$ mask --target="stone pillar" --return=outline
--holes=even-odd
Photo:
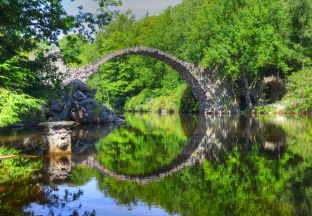
[[[49,131],[47,136],[48,146],[48,154],[56,155],[63,154],[71,154],[71,136],[70,131],[63,128],[64,127],[60,127],[54,126],[56,127],[49,128]]]

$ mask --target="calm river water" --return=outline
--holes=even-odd
[[[135,216],[146,215],[183,215],[187,216],[230,215],[312,215],[312,119],[307,117],[269,116],[250,117],[244,116],[219,117],[187,115],[126,114],[127,124],[118,127],[113,125],[105,126],[92,125],[71,127],[71,154],[52,156],[46,155],[43,142],[45,134],[36,127],[12,129],[0,129],[0,155],[27,154],[39,156],[35,158],[22,157],[0,160],[0,215],[131,215]]]

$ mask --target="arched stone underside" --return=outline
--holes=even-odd
[[[198,102],[199,108],[201,113],[237,113],[239,110],[236,102],[233,98],[234,94],[229,84],[226,82],[219,79],[211,72],[197,65],[180,60],[175,57],[153,48],[136,47],[117,51],[102,57],[89,65],[77,68],[66,68],[64,76],[64,83],[65,85],[76,79],[86,82],[91,75],[98,70],[100,66],[111,60],[121,57],[131,55],[137,55],[148,56],[164,62],[170,66],[180,74],[182,78],[189,84],[194,95]]]

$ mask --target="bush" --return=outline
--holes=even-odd
[[[293,112],[293,111],[298,112],[312,112],[312,68],[308,68],[295,73],[294,73],[288,77],[288,82],[286,87],[287,89],[287,93],[283,99],[283,102],[286,104],[287,110]]]

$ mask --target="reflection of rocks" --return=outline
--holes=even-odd
[[[111,123],[124,124],[125,122],[124,117],[119,116],[115,114],[109,109],[104,105],[99,105],[95,98],[95,91],[90,89],[86,84],[78,80],[71,81],[71,94],[66,94],[62,97],[60,101],[52,100],[49,111],[47,114],[49,121],[54,121],[71,120],[76,122],[85,123]]]
[[[45,160],[44,159],[43,174],[43,180],[47,183],[57,183],[62,182],[62,183],[66,182],[70,182],[70,178],[71,170],[72,166],[71,155],[64,155],[62,156],[56,156],[50,157]]]
[[[272,151],[278,151],[282,148],[284,147],[286,140],[286,135],[285,131],[280,128],[277,127],[273,124],[266,124],[265,127],[263,135],[265,141],[264,142],[263,146],[265,150]]]
[[[105,137],[114,130],[117,126],[113,124],[108,124],[110,125],[82,125],[78,127],[72,128],[72,133],[71,137],[72,141],[72,151],[73,153],[84,154],[93,153],[97,151],[95,145],[99,140]]]
[[[45,153],[55,155],[77,153],[81,154],[84,153],[92,153],[96,152],[95,144],[97,143],[99,139],[103,138],[115,129],[118,125],[114,124],[100,125],[75,125],[74,122],[48,122],[42,123],[36,128],[33,128],[29,131],[20,131],[17,129],[14,130],[14,135],[9,136],[1,135],[0,133],[0,146],[18,149],[24,153],[35,154],[41,154]],[[12,133],[13,131],[8,132]]]

